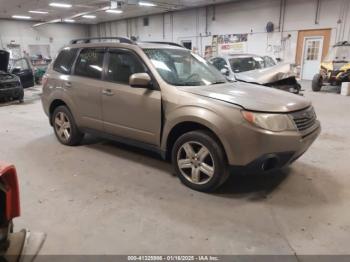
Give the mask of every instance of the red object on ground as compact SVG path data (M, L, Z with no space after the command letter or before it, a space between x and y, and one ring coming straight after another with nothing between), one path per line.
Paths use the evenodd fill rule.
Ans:
M15 167L16 166L10 165L0 161L0 183L4 184L5 192L5 219L10 222L13 218L21 216L20 215L20 205L19 188L17 174Z

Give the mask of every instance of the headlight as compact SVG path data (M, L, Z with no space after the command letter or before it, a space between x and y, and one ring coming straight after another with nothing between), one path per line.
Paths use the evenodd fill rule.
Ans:
M284 114L261 113L257 113L248 111L241 111L244 119L251 124L263 129L276 132L280 132L290 130L297 130L294 124L292 119L288 115Z

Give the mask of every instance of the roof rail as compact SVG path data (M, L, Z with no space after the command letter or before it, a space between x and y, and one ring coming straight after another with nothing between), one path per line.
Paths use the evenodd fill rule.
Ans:
M70 44L88 43L91 43L92 40L119 40L120 43L135 44L135 42L127 38L123 37L89 37L91 38L87 38L75 39L70 42Z
M171 42L155 41L144 41L140 43L149 43L158 44L162 44L174 46L180 47L184 48L185 47L177 43Z

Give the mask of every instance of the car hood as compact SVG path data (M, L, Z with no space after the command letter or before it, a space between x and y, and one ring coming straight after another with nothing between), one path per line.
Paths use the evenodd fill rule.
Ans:
M11 74L1 71L0 72L0 82L13 81L17 81L18 79L19 78L15 75Z
M240 106L247 110L265 112L289 112L301 110L310 106L311 102L304 98L287 92L258 85L240 82L234 82L232 83L228 83L216 85L188 87L179 87L180 90L202 96L208 97Z
M8 71L9 59L9 54L10 56L9 52L8 52L4 50L0 50L0 71L8 72L6 71Z
M272 67L267 68L248 71L247 72L235 73L235 76L236 80L251 83L255 83L263 85L271 83L274 83L283 79L286 79L291 77L295 77L294 73L291 71L291 67L290 64L284 63L286 64L279 64Z

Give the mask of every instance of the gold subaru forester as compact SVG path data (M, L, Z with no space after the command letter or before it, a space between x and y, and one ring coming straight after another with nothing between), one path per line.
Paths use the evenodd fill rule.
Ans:
M290 164L303 154L310 146L320 133L320 124L310 102L302 97L278 90L241 82L228 83L221 74L203 58L180 46L170 43L156 43L134 42L125 38L116 37L102 40L93 38L75 40L61 51L56 59L49 67L43 81L42 104L58 139L62 144L73 146L80 143L86 132L157 152L165 159L171 160L175 170L181 181L190 188L201 191L212 191L223 183L231 172L258 172L281 168Z

